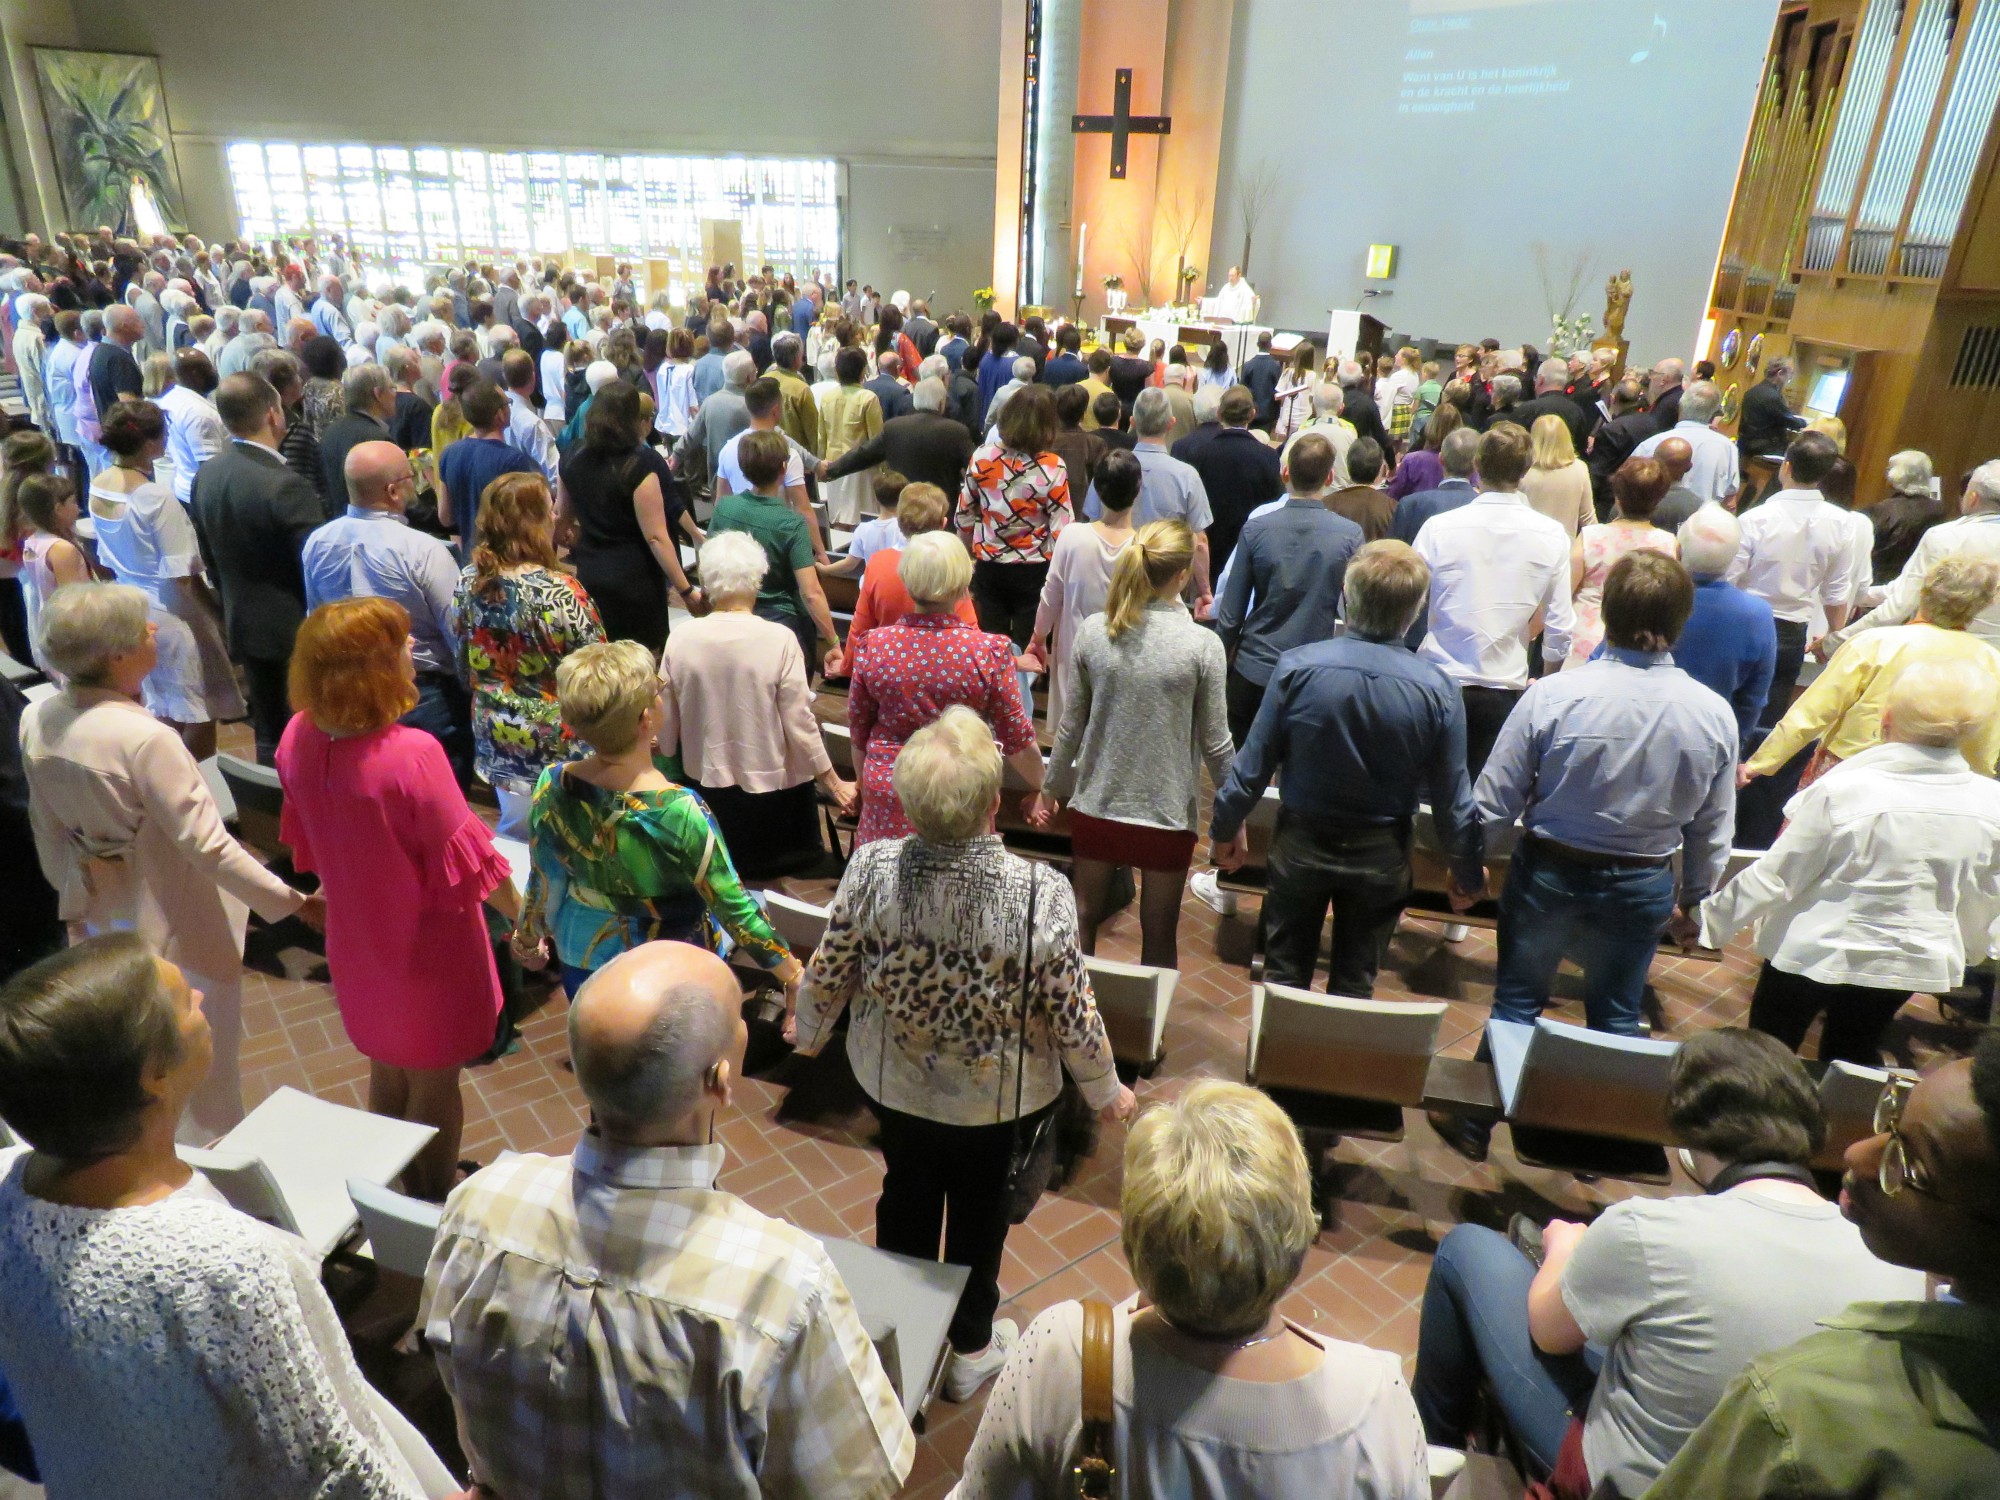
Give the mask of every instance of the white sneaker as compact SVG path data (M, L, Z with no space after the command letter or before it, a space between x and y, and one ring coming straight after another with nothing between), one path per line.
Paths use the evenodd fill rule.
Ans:
M1457 923L1448 923L1443 926L1442 940L1447 943L1457 943L1464 940L1468 936L1470 928L1465 924Z
M953 1352L944 1378L944 1395L953 1403L962 1403L972 1398L980 1388L999 1373L1018 1340L1018 1325L1009 1319L997 1319L993 1324L990 1342L986 1349L977 1354L969 1356Z
M1211 869L1196 873L1190 878L1189 887L1196 897L1219 914L1226 917L1235 915L1239 901L1235 892L1224 892L1219 889L1219 872Z

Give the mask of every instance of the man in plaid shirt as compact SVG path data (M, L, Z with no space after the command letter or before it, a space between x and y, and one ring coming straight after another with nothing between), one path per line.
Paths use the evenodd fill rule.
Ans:
M455 1403L477 1493L505 1500L612 1500L673 1494L713 1497L888 1497L914 1461L914 1437L844 1286L820 1242L715 1188L725 1151L714 1142L716 1117L727 1105L747 1044L738 984L720 958L689 945L657 941L624 953L595 973L570 1008L571 1057L596 1121L567 1159L524 1154L477 1172L451 1194L426 1277L421 1319Z

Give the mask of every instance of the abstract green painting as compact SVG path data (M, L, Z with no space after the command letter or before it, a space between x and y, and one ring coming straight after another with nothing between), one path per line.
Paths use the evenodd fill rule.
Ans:
M69 229L108 227L121 236L185 230L182 194L157 57L34 47L40 93Z

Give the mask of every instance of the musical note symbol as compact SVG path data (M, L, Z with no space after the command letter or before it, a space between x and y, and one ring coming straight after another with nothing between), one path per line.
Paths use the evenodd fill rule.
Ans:
M1652 25L1649 31L1649 42L1653 31L1657 31L1662 37L1668 33L1668 21L1656 13L1652 19ZM1635 52L1630 59L1630 64L1635 66L1650 58L1650 46Z

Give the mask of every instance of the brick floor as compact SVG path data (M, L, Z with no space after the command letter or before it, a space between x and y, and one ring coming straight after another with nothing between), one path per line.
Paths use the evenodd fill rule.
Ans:
M1401 1143L1342 1141L1335 1158L1347 1169L1328 1224L1284 1306L1290 1317L1325 1334L1393 1350L1413 1364L1417 1310L1434 1243L1401 1187L1414 1179L1447 1190L1450 1220L1500 1224L1517 1208L1582 1217L1643 1188L1611 1181L1587 1184L1517 1162L1501 1129L1487 1164L1472 1166L1444 1147L1414 1113ZM812 1230L871 1242L882 1169L865 1113L832 1123L788 1123L778 1119L784 1088L752 1077L738 1091L735 1112L720 1128L730 1156L721 1184L762 1210ZM1113 1125L1073 1184L1045 1200L1010 1236L1002 1275L1003 1314L1024 1324L1052 1303L1084 1295L1127 1296L1134 1288L1119 1245L1118 1166L1125 1131ZM501 1150L568 1152L584 1124L584 1103L566 1064L565 1006L558 991L523 1027L519 1051L468 1073L465 1155L484 1161ZM322 965L288 978L246 973L244 1071L249 1105L286 1083L350 1105L362 1105L367 1065L346 1040ZM1215 915L1189 895L1182 910L1181 973L1161 1069L1138 1087L1141 1100L1172 1098L1191 1077L1241 1078L1249 1010L1247 971L1213 957ZM1486 1017L1495 966L1492 934L1476 928L1458 944L1446 944L1436 923L1408 918L1394 940L1377 994L1447 1000L1441 1046L1452 1055L1470 1056ZM1757 960L1741 943L1718 961L1662 957L1649 980L1671 1036L1743 1021ZM984 1396L962 1406L935 1404L905 1495L926 1500L948 1492L975 1428ZM1890 1038L1906 1062L1962 1047L1965 1039L1924 998L1906 1009ZM1137 961L1137 913L1130 908L1102 929L1100 956ZM783 887L804 900L827 900L832 883L792 881ZM1549 1014L1583 1022L1574 983L1557 987L1572 997Z

